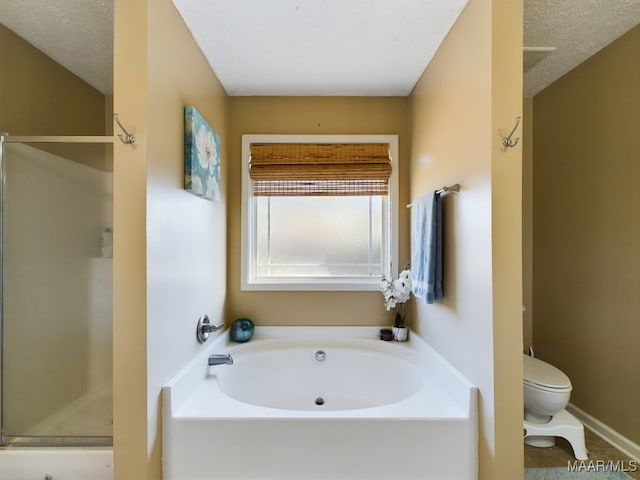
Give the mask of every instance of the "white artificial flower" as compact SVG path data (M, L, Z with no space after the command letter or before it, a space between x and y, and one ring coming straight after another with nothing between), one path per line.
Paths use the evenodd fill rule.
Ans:
M408 269L406 269L399 273L399 278L403 279L403 281L409 282L410 285L411 279L411 271Z
M383 294L387 311L397 307L397 306L410 300L411 290L411 274L409 269L405 269L399 274L397 279L390 281L383 277L381 284L381 290Z
M402 294L408 298L411 291L411 278L410 271L405 270L398 276L398 282L400 283L401 287Z

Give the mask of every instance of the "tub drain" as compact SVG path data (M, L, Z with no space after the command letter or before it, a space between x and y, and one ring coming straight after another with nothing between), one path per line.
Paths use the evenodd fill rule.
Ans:
M315 399L315 404L319 406L323 405L325 402L323 398L321 397L319 397Z

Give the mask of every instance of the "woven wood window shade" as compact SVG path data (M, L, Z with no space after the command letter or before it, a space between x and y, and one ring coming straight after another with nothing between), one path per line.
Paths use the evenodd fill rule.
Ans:
M263 144L253 143L250 147L251 154L250 165L250 176L252 180L254 196L306 196L387 195L389 188L389 180L391 173L391 163L388 143L333 144L273 143Z

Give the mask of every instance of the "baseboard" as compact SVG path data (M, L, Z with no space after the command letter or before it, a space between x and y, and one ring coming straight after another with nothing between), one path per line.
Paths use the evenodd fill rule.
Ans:
M634 460L640 462L640 446L617 432L605 424L569 402L566 408L569 412L581 421L587 428L625 454Z

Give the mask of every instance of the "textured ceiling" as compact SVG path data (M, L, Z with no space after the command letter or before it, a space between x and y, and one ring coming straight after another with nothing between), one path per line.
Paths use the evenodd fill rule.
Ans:
M524 29L524 47L555 47L555 50L545 55L538 53L525 54L524 96L533 96L626 32L640 23L640 0L525 0ZM527 65L528 61L535 65Z
M303 89L289 83L306 69L313 73L313 82L304 87L307 93L314 89L338 88L333 73L340 77L353 70L351 83L339 87L346 94L387 91L405 92L410 82L399 82L400 75L377 85L386 75L386 70L397 70L409 78L421 73L437 45L431 43L445 35L452 21L467 0L401 0L372 2L364 0L269 0L174 0L192 28L215 30L227 33L225 39L216 39L216 33L201 32L199 42L223 42L249 46L252 57L263 69L259 76L246 74L242 68L235 69L231 81L264 94L269 81L284 95ZM551 53L536 51L525 54L524 94L528 97L534 95L640 22L640 0L525 0L525 47L556 47ZM112 94L113 51L112 44L113 0L0 0L0 22L105 94ZM263 17L249 16L256 31L251 31L243 24L231 26L224 14L235 6L244 5L244 14L257 8ZM304 20L304 14L313 12L325 23L293 34L288 28L293 20ZM350 26L355 28L355 34L347 34L346 25L341 16L330 16L323 6L338 4L358 19ZM446 19L427 39L428 45L422 45L424 22L431 22L428 11L435 16L442 8ZM229 51L220 53L210 51L207 57L221 78L215 63L232 63L236 57ZM297 63L299 71L289 78L277 77L278 71L271 67L283 63ZM328 63L322 49L326 43L346 54L341 60L333 59ZM272 9L285 16L275 20L278 28L266 27ZM371 31L377 29L376 35L385 41L377 46L369 43ZM391 34L385 25L393 18L401 30ZM255 52L278 53L269 64ZM281 5L294 6L292 11L281 11ZM207 3L206 10L190 8ZM309 66L300 62L316 59ZM236 61L238 68L247 65ZM422 49L424 56L417 54Z
M409 94L465 5L467 0L305 0L173 0L197 42L229 95L336 95L405 96Z
M113 81L113 0L0 0L0 22L50 57L104 94L111 94Z

